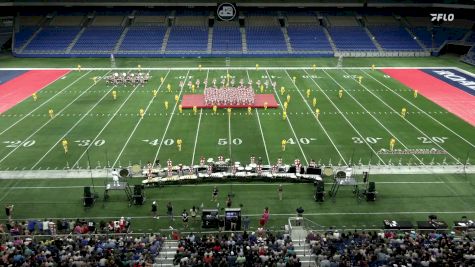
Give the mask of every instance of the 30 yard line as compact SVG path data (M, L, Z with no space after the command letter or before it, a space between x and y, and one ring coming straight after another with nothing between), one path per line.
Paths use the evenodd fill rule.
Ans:
M394 138L406 149L408 149L408 147L399 139L398 139L396 135L387 128L368 110L350 93L338 82L330 75L324 70L322 71L328 76L341 88L362 108L383 128ZM415 154L413 154L411 155L415 158L423 165L423 164L422 160L418 158Z
M308 161L306 156L300 144L301 143L297 141L300 140L298 138L290 121L289 115L286 119L289 125L292 132L293 132L295 139L296 137L297 142L297 146L298 145L303 156L305 160L307 165L308 165ZM273 88L281 107L283 107L282 103L279 96L278 97L278 92L277 92L275 87L273 87ZM266 73L268 77L270 82L272 83L272 79L267 70L266 69Z
M296 89L297 89L297 91L300 95L302 97L303 101L310 110L310 112L311 112L323 131L326 135L339 155L340 157L343 161L346 166L347 164L347 163L339 150L320 121L316 116L312 109L308 103L305 99L300 90L296 84L291 77L287 70L285 68L285 71L291 81Z
M201 108L200 107L200 111L199 118L197 128L195 138L193 152L192 156L191 165L192 166L194 165L194 161L196 150L199 133L201 121L203 109ZM208 67L205 80L207 81L209 76L209 69ZM204 83L204 90L205 90L207 86L207 82L205 85Z
M99 132L89 144L84 151L72 166L72 168L73 168L79 164L79 162L82 158L88 151L97 139L107 127L117 114L127 102L134 93L136 90L140 85L139 83L132 91L124 101L118 108L110 118Z
M62 109L52 118L47 121L41 126L37 129L29 136L22 141L18 146L13 149L5 156L1 159L0 158L0 163L2 162L18 149L18 148L23 147L23 144L31 138L37 133L45 127L52 121L58 117L65 110L84 94L91 88L95 85L93 84L90 86L79 95L67 105ZM112 71L108 71L103 77L107 75L107 74Z
M81 76L60 91L58 92L54 95L41 104L17 121L1 132L0 131L0 136L26 118L34 112L53 99L67 89L73 85L85 76L91 72L92 71L88 71L88 72ZM57 80L56 80L44 87L45 88Z
M475 147L475 144L474 144L467 140L463 137L441 122L432 116L430 115L425 111L420 108L416 105L409 101L405 98L399 94L393 89L392 89L371 75L367 72L360 70L364 73L371 78L376 81L387 89L394 94L395 94L415 108L445 128L464 141L468 144L473 147Z
M129 136L126 141L118 155L112 165L114 167L119 160L121 156L131 139L138 127L142 121L142 118L140 118L137 122L134 128ZM151 105L154 101L156 97L157 96L152 96L152 98L149 102L144 111L145 114L147 114L147 112ZM166 80L170 72L170 70L168 70L163 80L163 83L161 83L157 90L157 94L159 92Z
M116 86L114 86L108 91L84 114L82 116L79 120L77 120L75 124L64 134L60 137L58 141L53 144L49 150L45 153L43 155L31 168L32 169L34 169L57 145L61 140L67 136L71 131L75 129L77 125L79 125L83 119L87 117L87 116L97 105L101 103L104 98L109 94L109 92L113 90Z
M383 164L386 165L386 164L382 158L379 155L366 140L362 135L348 119L344 114L320 86L312 77L311 79L312 81L320 90L330 102L335 109L340 113L343 118L350 126L360 137L361 139L370 149ZM308 76L309 74L305 69L304 71Z
M160 143L154 158L153 162L156 162L163 143L164 139L169 128L171 122L174 116L176 108L178 104L178 101L174 101L176 102L172 111L171 115L164 132ZM179 94L179 100L182 94L183 90L183 88L186 86L186 82L189 76L190 70L188 70L184 80L183 87L181 87Z
M391 110L397 114L400 114L395 110L383 100L378 96L369 90L365 85L361 84L362 87L376 98L382 103L388 107ZM416 126L404 117L400 116L401 118L415 129L420 133L425 136L425 137L430 139L428 135L426 134ZM462 164L459 160L446 150L439 144L436 142L432 143L437 146L441 149L447 152L447 154L453 158L458 164ZM352 80L359 84L354 77L350 79ZM349 74L349 73L343 70L348 76Z

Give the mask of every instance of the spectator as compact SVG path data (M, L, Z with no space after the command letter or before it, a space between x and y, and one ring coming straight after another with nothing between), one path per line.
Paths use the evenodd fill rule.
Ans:
M173 207L171 203L172 202L168 202L167 207L167 215L169 218L169 220L174 221L173 211Z
M156 202L157 201L153 201L152 203L152 207L151 210L153 218L159 219L158 215L157 214L158 206Z

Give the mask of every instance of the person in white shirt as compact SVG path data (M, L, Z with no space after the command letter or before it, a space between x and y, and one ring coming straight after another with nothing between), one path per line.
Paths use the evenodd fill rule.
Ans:
M118 186L120 185L119 180L119 175L117 171L115 170L117 169L113 169L112 174L113 184L114 186Z

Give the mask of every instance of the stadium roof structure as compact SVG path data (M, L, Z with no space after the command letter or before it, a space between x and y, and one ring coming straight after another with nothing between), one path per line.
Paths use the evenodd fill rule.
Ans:
M375 7L430 7L453 8L475 9L475 5L473 0L423 0L417 1L407 0L403 1L389 0L300 0L296 1L282 0L261 0L257 1L237 0L232 2L238 6L247 7L338 7L364 7L368 6ZM202 0L188 0L184 1L166 0L141 0L137 1L121 0L108 1L100 0L46 0L42 1L34 0L0 0L0 6L92 6L146 6L150 7L159 6L184 6L188 7L201 6L216 6L218 1Z

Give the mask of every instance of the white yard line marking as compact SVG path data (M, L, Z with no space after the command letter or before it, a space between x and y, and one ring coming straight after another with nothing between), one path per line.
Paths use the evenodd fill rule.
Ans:
M119 160L121 156L131 139L138 127L142 121L142 119L139 119L136 124L134 128L129 136L126 141L118 155L112 165L114 167ZM149 102L144 111L145 115L148 115L147 112L154 100L155 100L156 96L153 96L151 100ZM164 79L163 83L161 83L157 90L157 93L161 91L160 90L164 84L170 72L170 70L169 70L164 78Z
M13 149L5 156L1 159L0 158L0 163L2 162L18 149L19 148L24 146L22 145L26 142L46 126L52 121L58 117L60 117L59 115L83 95L91 88L95 85L94 84L90 86L79 95L67 105L62 109L51 119L50 119L37 129L29 136L22 141L18 146ZM109 71L103 76L107 75L110 71Z
M316 115L308 103L305 99L299 88L293 81L293 80L287 70L285 70L286 73L296 89L298 90L295 90L299 93L303 100L303 101L309 109L313 116L320 126L330 141L337 152L344 163L346 166L347 164L343 156L335 144L326 130L323 126L319 119L317 119Z
M338 107L331 99L327 94L313 78L311 78L312 81L320 90L330 102L332 105L355 132L359 135L361 139L370 149L383 164L386 165L386 164L382 158L379 155L356 128L348 119L344 114ZM307 71L305 69L304 72L308 75L309 75Z
M322 71L329 77L341 88L361 107L383 128L394 138L406 149L408 149L408 147L392 132L387 128L372 114L350 93L338 82L330 75L324 70ZM416 158L421 164L423 164L422 160L418 158L415 154L412 154L412 156Z
M192 166L194 165L194 161L196 150L198 139L200 127L202 115L203 110L204 109L200 108L200 112L199 117L198 124L195 137L193 152L192 156L191 165ZM209 69L207 69L207 72L205 80L207 81L209 76ZM205 90L207 86L208 85L204 84L204 89L202 90Z
M87 116L97 105L101 103L101 102L109 93L111 91L116 87L114 86L95 103L79 120L77 120L75 124L64 134L60 137L58 141L56 141L46 153L31 167L32 170L53 150L61 140L66 137L69 133L75 129L77 125L79 125L82 120L87 117Z
M173 109L170 117L164 132L160 143L154 158L153 162L156 162L164 140L166 136L166 134L169 128L171 122L175 114L175 111L178 104L178 101L174 101L176 102ZM179 98L181 97L183 90L186 85L186 82L189 76L190 71L189 69L185 77L183 86L180 90L179 94Z
M106 123L103 127L86 148L84 151L72 166L72 168L73 168L79 164L79 162L88 151L90 148L102 133L107 127L117 114L127 102L129 100L136 90L140 85L139 83L137 86L135 86L131 92L114 113Z
M229 147L228 145L229 151L229 158L232 159L232 145L231 128L231 115L228 115L228 139Z
M67 86L44 102L17 121L1 132L0 131L0 136L26 118L34 112L39 109L50 101L56 97L64 91L73 85L85 76L91 72L91 70L80 77L78 78ZM51 84L53 83L53 82L44 87L45 88ZM56 81L55 79L54 83Z
M294 136L297 144L298 145L303 156L305 160L307 165L308 165L308 161L306 156L300 144L299 139L296 134L290 120L289 116L287 116L286 121L287 121ZM274 91L281 108L283 107L283 105L281 101L277 91L276 91L275 87L273 87ZM266 71L267 77L268 77L270 82L272 83L272 79L270 74L269 74L267 70Z
M372 92L363 84L360 85L364 88L371 94L387 107L394 112L398 112L395 110L383 100L378 96ZM425 136L425 137L430 139L428 135L412 123L405 118L401 117L401 118L415 129L420 133ZM462 164L459 160L450 153L439 144L436 142L432 143L441 149L446 151L448 155L452 157L458 164ZM352 80L359 84L359 82L355 79L357 78L349 78ZM349 73L343 70L343 72L349 75Z
M458 137L464 141L468 144L473 147L475 147L475 144L474 144L467 140L463 137L441 122L416 105L411 102L399 94L393 89L389 87L371 75L367 72L360 70L364 73L371 78L376 81L380 84L385 87L391 92L398 96L402 99L421 112L426 115L433 120Z
M262 126L260 120L259 113L257 108L255 109L259 126L261 134L262 139L264 146L267 159L269 166L271 163L270 158L268 152L268 150L266 144L265 138L263 132ZM250 78L249 72L250 71L246 70L246 75L247 73L248 80L252 80Z

